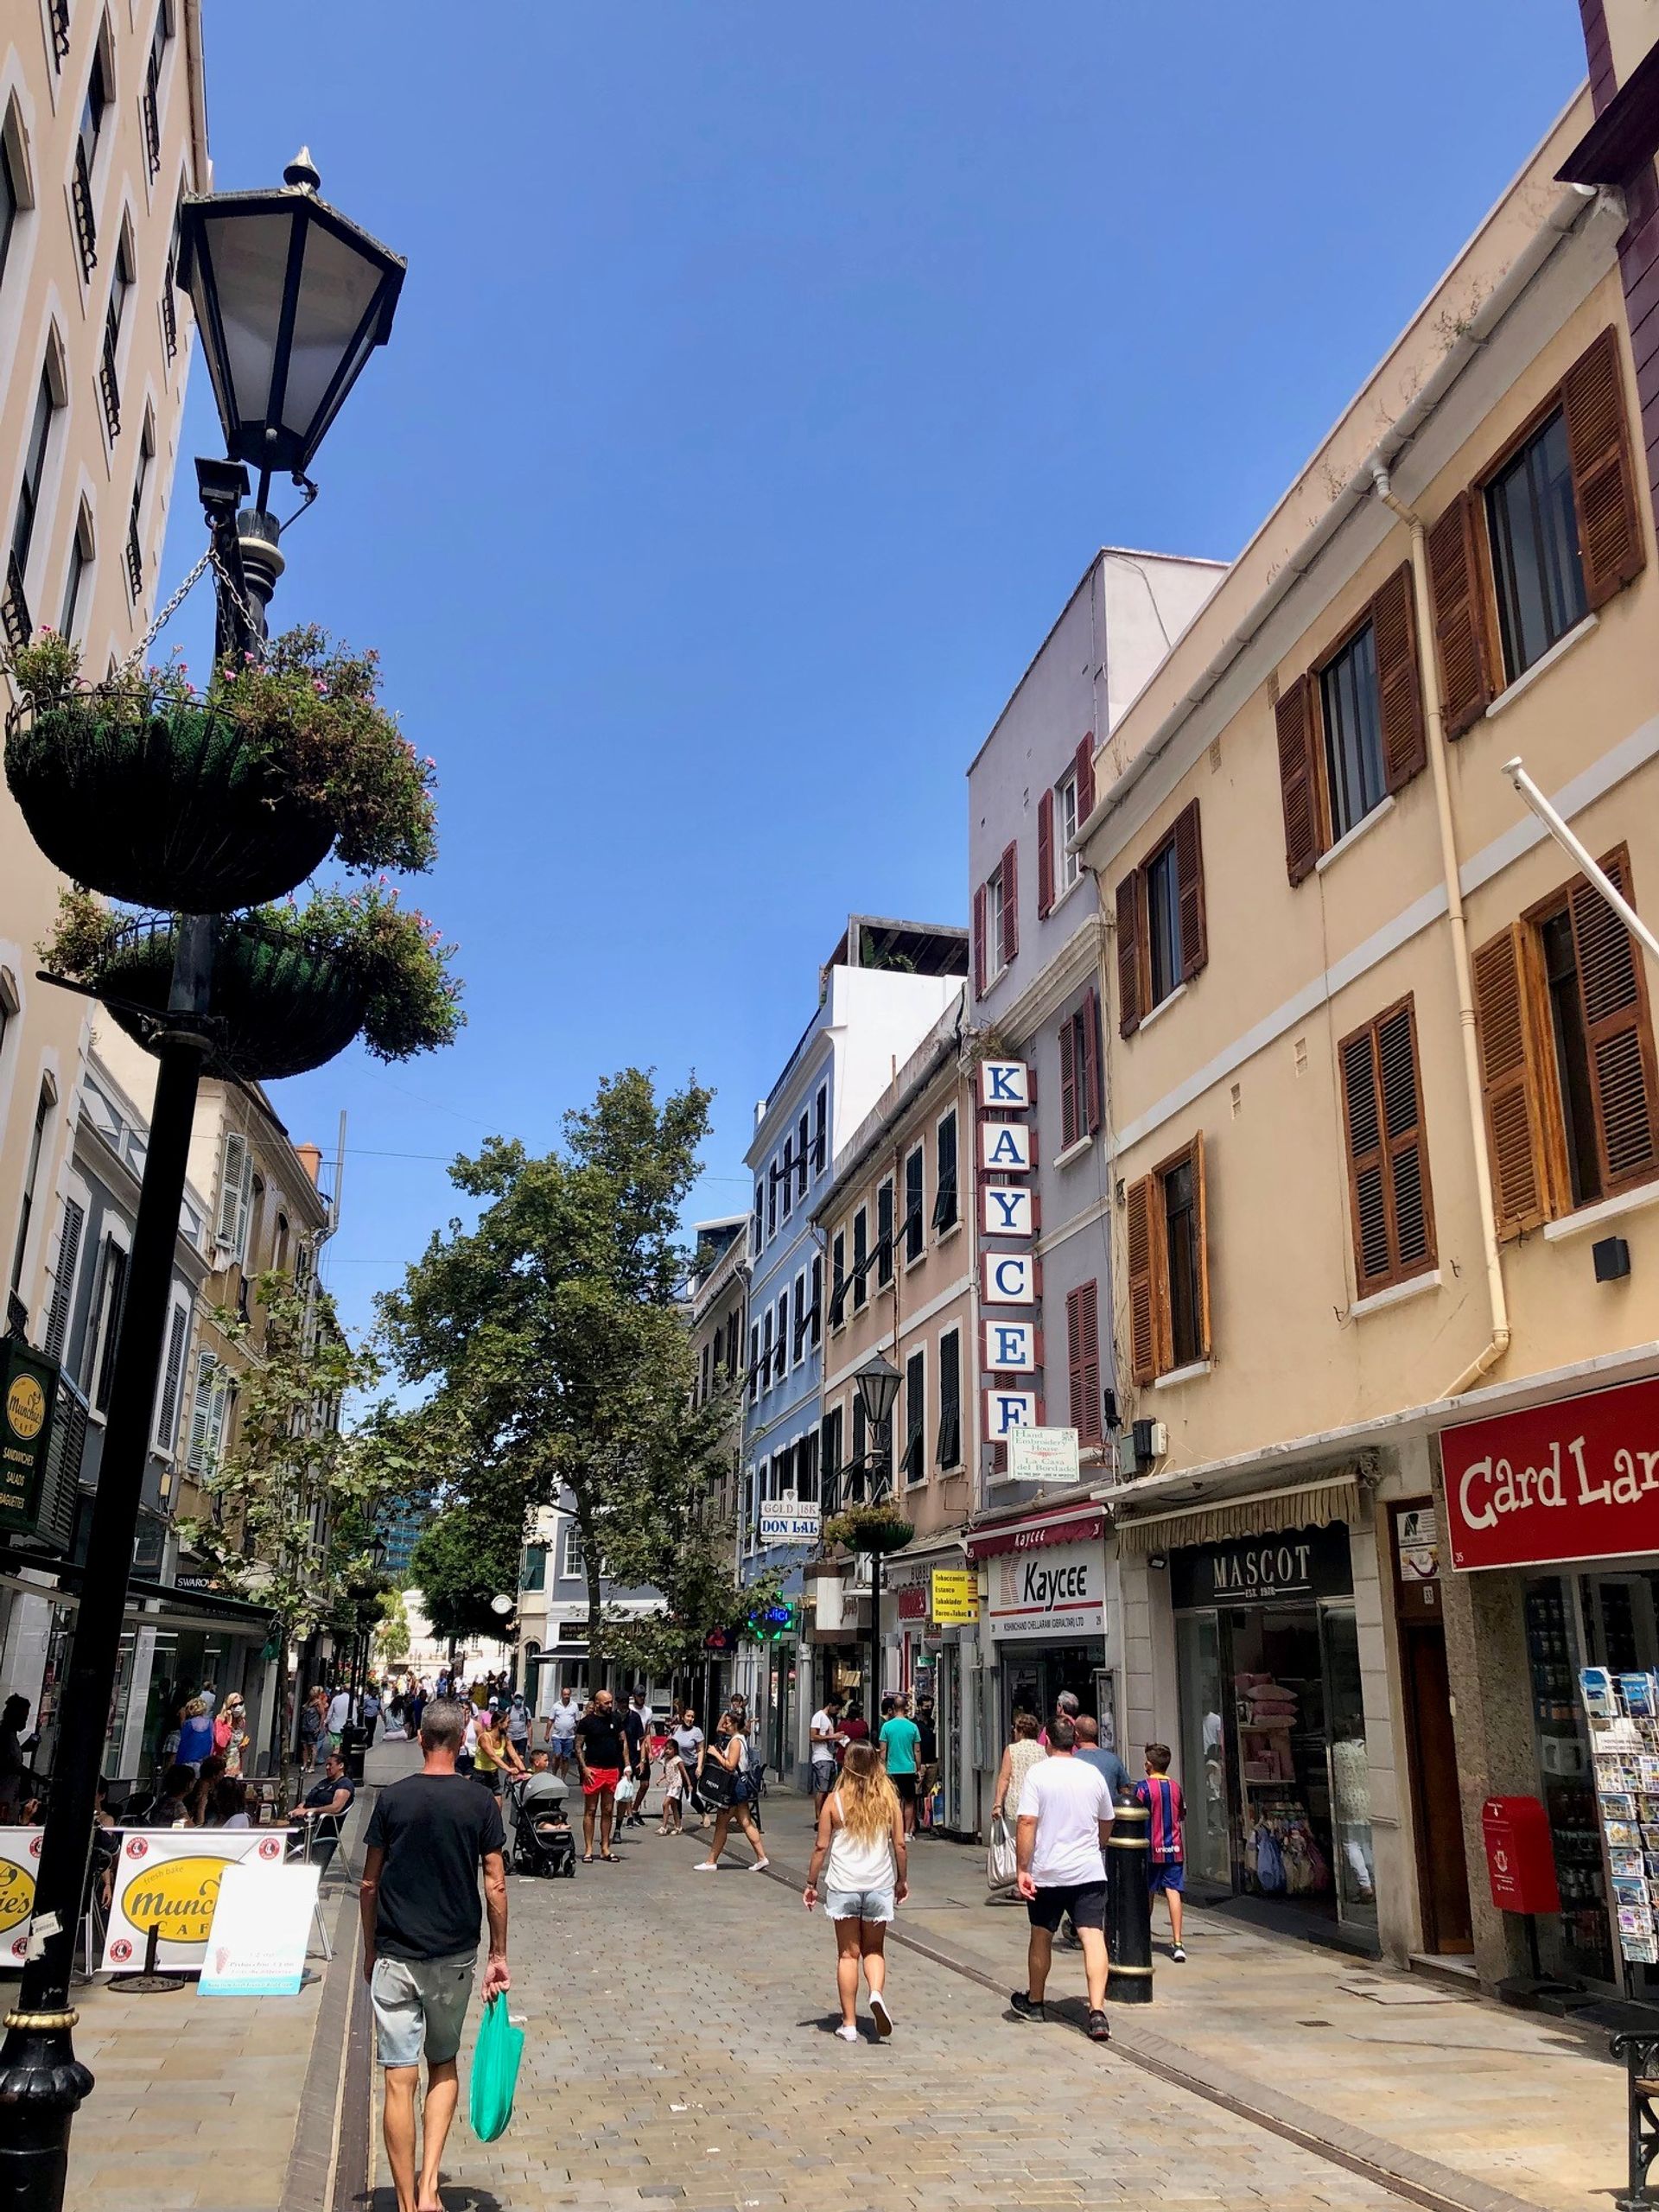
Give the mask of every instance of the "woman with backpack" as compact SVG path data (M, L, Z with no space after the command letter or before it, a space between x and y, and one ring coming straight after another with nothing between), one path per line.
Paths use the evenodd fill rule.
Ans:
M898 1905L907 1897L906 1847L901 1799L875 1747L866 1742L849 1745L838 1782L823 1803L803 1897L809 1913L819 1901L818 1877L823 1876L822 1902L836 1931L837 1986L842 2019L835 2032L842 2041L857 2041L856 2001L861 1966L878 2038L887 2039L894 2025L885 1996L885 1933Z
M752 1809L759 1796L759 1783L746 1738L729 1711L720 1718L715 1743L704 1745L698 1770L698 1794L716 1810L715 1826L708 1859L696 1864L694 1871L718 1871L718 1863L734 1822L741 1829L755 1854L752 1872L764 1871L770 1864Z

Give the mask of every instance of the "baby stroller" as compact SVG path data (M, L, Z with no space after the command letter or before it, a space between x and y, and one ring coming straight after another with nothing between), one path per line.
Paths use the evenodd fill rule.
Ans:
M512 1864L513 1872L523 1875L574 1878L575 1870L575 1839L565 1812L566 1789L563 1782L549 1774L514 1779L508 1786L512 1830Z

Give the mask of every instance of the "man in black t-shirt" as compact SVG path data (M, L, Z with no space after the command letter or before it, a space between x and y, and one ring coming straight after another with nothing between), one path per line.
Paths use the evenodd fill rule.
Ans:
M481 1988L485 1999L509 1988L505 1835L497 1799L455 1770L468 1714L459 1702L436 1700L422 1716L423 1770L382 1791L367 1826L365 1870L360 1889L365 1976L371 1985L379 2063L385 2072L384 2136L399 2212L437 2206L439 2167L458 2097L456 2060L474 1974L481 1920L477 1878L482 1868L489 1934L488 1961ZM428 2069L417 2194L415 2105L423 2054Z
M645 1802L649 1783L650 1762L647 1741L652 1718L643 1691L636 1691L631 1694L629 1705L622 1715L629 1757L629 1770L635 1780L635 1794L626 1812L622 1817L622 1824L638 1826L643 1824Z
M608 1862L616 1859L612 1848L615 1789L629 1763L626 1727L609 1689L597 1692L592 1708L578 1723L575 1732L576 1756L583 1796L584 1863L592 1864L596 1811L599 1817L601 1856Z

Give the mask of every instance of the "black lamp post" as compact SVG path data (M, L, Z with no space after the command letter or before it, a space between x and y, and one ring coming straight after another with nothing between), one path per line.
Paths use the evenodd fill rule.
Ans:
M856 1371L855 1380L873 1442L865 1461L868 1503L876 1503L892 1491L892 1416L901 1378L899 1369L878 1353ZM878 1550L870 1554L870 1727L873 1739L878 1732L881 1649L880 1606L883 1575L883 1554Z
M0 2207L6 2212L59 2212L64 2196L72 2119L94 2080L73 2053L70 1978L90 1849L104 1733L94 1718L109 1713L169 1299L172 1266L199 1079L214 1037L209 1003L214 917L186 917L180 930L168 1010L150 1040L159 1064L145 1169L135 1222L104 1446L65 1684L65 1707L92 1722L63 1736L51 1776L34 1906L30 1948L0 2052ZM302 473L373 348L385 338L404 265L316 198L317 175L304 156L287 170L283 190L187 199L181 212L181 282L191 289L230 459L197 465L219 569L219 648L263 633L263 607L281 569L277 525L263 512L272 468ZM243 540L251 558L244 570L236 518L250 458L260 470L260 507ZM261 604L257 618L246 604L249 576Z

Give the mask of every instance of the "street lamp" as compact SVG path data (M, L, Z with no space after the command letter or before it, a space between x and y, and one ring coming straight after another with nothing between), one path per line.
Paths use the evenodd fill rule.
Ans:
M304 156L287 170L283 191L194 198L183 203L181 273L196 301L203 347L226 430L228 460L197 463L219 574L219 648L263 634L263 608L282 566L277 525L263 510L272 468L304 469L372 349L386 337L404 265L316 198L317 175ZM64 1687L64 1709L88 1717L109 1713L170 1299L172 1268L200 1074L213 1042L210 992L215 917L181 918L167 1012L152 1042L159 1063L144 1173L134 1224L98 1484L93 1494L79 1605ZM0 2053L0 2204L9 2212L60 2212L66 2186L71 2124L94 2078L74 2055L69 1992L103 1745L101 1726L64 1731L49 1783L28 1955ZM250 457L260 471L260 512L248 518L246 570L236 522ZM250 571L261 611L246 603Z
M855 1372L855 1382L873 1442L865 1461L868 1503L876 1503L891 1490L892 1417L901 1379L900 1371L879 1352ZM868 1719L874 1738L879 1729L881 1637L880 1616L883 1575L883 1555L879 1550L870 1553L870 1710Z

